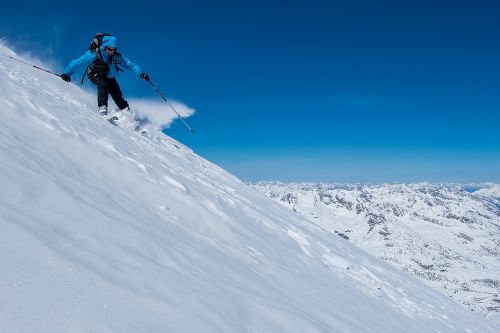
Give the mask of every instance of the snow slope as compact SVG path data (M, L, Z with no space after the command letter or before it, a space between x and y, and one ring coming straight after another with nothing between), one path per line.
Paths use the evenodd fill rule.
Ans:
M500 329L500 197L498 193L499 186L494 184L432 184L426 183L404 184L351 185L345 184L272 183L260 182L252 186L318 225L350 241L378 257L421 279L426 283L483 316Z
M344 240L331 238L321 229L250 188L233 176L197 155L174 140L158 133L151 139L111 125L95 114L94 96L32 68L0 58L0 98L2 133L0 139L0 332L404 332L494 332L471 313L412 277L373 257ZM13 54L10 49L0 45L0 53Z

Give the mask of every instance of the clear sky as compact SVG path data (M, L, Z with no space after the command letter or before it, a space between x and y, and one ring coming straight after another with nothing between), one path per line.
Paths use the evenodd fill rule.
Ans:
M84 52L94 34L101 31L111 32L119 38L121 52L142 67L168 96L183 102L197 110L196 114L187 120L197 133L191 135L179 121L167 130L168 134L193 148L198 153L246 180L320 181L331 182L373 182L446 181L465 182L500 181L500 1L463 0L435 1L215 1L142 2L135 3L110 1L71 3L67 1L30 1L1 3L0 33L20 51L28 51L53 61L61 71L68 61ZM148 85L128 73L120 78L125 96L158 98Z

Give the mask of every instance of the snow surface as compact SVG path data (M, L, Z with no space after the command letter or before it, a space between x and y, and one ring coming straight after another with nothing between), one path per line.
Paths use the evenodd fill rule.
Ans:
M496 198L500 198L500 184L487 184L485 187L478 189L475 193L487 196L495 197Z
M357 246L413 275L488 320L492 326L500 328L500 197L494 192L499 186L494 184L432 184L426 183L404 184L328 184L260 182L251 186L277 201L335 235L347 239Z
M0 57L0 102L2 122L0 141L0 332L433 332L490 332L494 331L468 311L415 279L341 239L334 239L321 229L257 192L220 168L195 154L188 148L158 132L148 139L132 131L113 126L96 115L93 95L50 75ZM0 46L0 54L14 54L8 47Z

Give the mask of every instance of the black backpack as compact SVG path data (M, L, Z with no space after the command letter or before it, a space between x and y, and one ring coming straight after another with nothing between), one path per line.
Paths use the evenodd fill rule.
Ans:
M90 44L89 49L90 51L98 54L98 57L100 57L100 47L102 44L103 37L108 36L112 36L111 34L107 33L97 33L93 38Z

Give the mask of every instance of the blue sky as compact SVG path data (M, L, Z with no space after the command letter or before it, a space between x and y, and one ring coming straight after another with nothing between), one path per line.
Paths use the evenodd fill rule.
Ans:
M496 1L352 1L185 1L159 4L150 0L134 4L112 2L69 4L63 1L4 3L0 15L0 34L21 51L29 51L54 60L62 68L68 61L84 52L92 36L99 31L109 31L119 38L121 52L146 70L159 88L172 98L179 100L196 109L197 113L187 120L197 133L190 134L179 121L166 132L192 148L198 153L246 180L320 181L331 182L409 182L413 181L500 182L500 2ZM158 98L148 85L129 74L120 78L125 96Z

